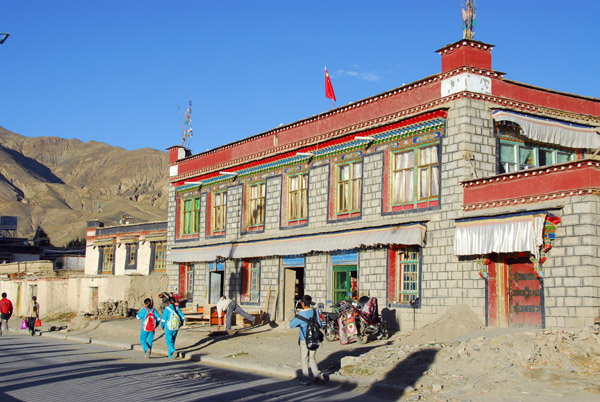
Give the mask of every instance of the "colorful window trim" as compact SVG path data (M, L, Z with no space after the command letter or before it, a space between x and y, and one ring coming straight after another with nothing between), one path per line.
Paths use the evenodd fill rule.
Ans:
M301 172L299 173L287 176L287 186L286 209L286 221L289 226L307 223L308 213L308 172Z
M388 168L384 174L384 179L387 184L384 190L384 211L393 212L439 206L440 172L440 160L439 156L440 148L439 140L436 142L390 152L387 156L387 162Z
M337 218L343 218L359 216L360 214L362 194L362 160L345 163L341 163L336 166L335 187L335 205Z
M179 290L180 300L188 300L192 299L193 295L193 273L194 275L193 265L189 264L180 264L180 272L179 279L180 283Z
M200 224L200 210L201 200L198 196L198 198L191 198L180 200L183 207L181 211L181 220L180 218L181 225L180 238L187 238L199 234Z
M247 217L247 231L253 231L262 230L264 227L266 199L266 185L265 181L260 183L254 183L248 186L248 200L246 205Z
M509 129L501 130L499 129L498 133L500 138L499 144L498 171L499 174L519 171L537 167L572 161L577 158L577 153L572 150L533 143L516 137L516 132Z
M412 306L411 301L413 305L418 298L420 301L421 279L420 270L421 272L420 248L416 247L400 246L390 248L388 286L389 292L388 297L391 304Z
M243 260L242 291L242 301L246 303L258 303L260 300L260 260Z

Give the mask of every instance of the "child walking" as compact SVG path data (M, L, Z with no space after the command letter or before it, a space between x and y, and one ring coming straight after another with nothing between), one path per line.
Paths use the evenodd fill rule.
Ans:
M156 329L161 318L157 311L153 307L151 299L147 298L144 301L145 307L139 311L136 317L138 320L142 320L142 324L140 336L140 341L146 358L150 358L151 351Z
M161 322L161 326L165 331L165 339L168 350L168 357L173 360L176 356L175 342L178 331L184 321L184 316L179 307L175 306L175 299L171 296L166 303Z

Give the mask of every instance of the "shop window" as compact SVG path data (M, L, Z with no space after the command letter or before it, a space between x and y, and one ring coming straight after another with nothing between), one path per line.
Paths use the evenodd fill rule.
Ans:
M248 230L256 230L264 227L266 191L266 184L265 182L253 184L248 186L247 216L247 222Z
M153 255L152 258L152 265L153 263L152 271L156 273L162 273L166 272L166 242L163 241L159 242L152 242L151 245Z
M534 145L516 141L500 140L500 156L499 169L498 173L506 173L538 167L575 160L575 153L564 149L556 149Z
M389 287L390 291L389 298L392 304L409 305L416 300L420 298L421 281L420 270L420 250L416 247L402 247L400 248L393 248L390 250L389 277Z
M260 292L260 261L256 260L249 260L243 261L242 290L242 298L243 302L259 302Z
M336 165L336 213L338 217L343 216L348 216L351 214L360 212L361 203L362 181L362 161L355 161L348 163Z
M287 201L286 216L288 224L289 225L304 223L307 221L308 213L308 173L304 172L294 175L288 176L287 185Z

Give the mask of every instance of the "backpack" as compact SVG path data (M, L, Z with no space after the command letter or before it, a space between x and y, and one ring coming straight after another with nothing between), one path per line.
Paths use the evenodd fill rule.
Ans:
M143 330L149 332L154 332L156 328L156 319L153 313L155 312L154 308L151 312L148 308L145 309L149 312L148 313L144 320L143 325Z
M172 312L171 313L166 324L168 330L178 330L181 326L181 319L178 313L173 309L174 310L168 310Z
M320 345L324 338L323 334L320 329L317 320L317 313L313 308L313 314L311 318L307 319L297 313L296 317L303 321L307 323L305 334L305 339L306 345L309 350L316 350Z

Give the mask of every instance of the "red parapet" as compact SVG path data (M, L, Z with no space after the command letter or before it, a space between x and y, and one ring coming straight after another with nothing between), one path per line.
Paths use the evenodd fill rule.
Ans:
M600 160L585 159L576 161L553 165L485 178L467 181L462 183L464 188L463 209L468 210L491 208L530 203L542 202L565 197L600 193Z

